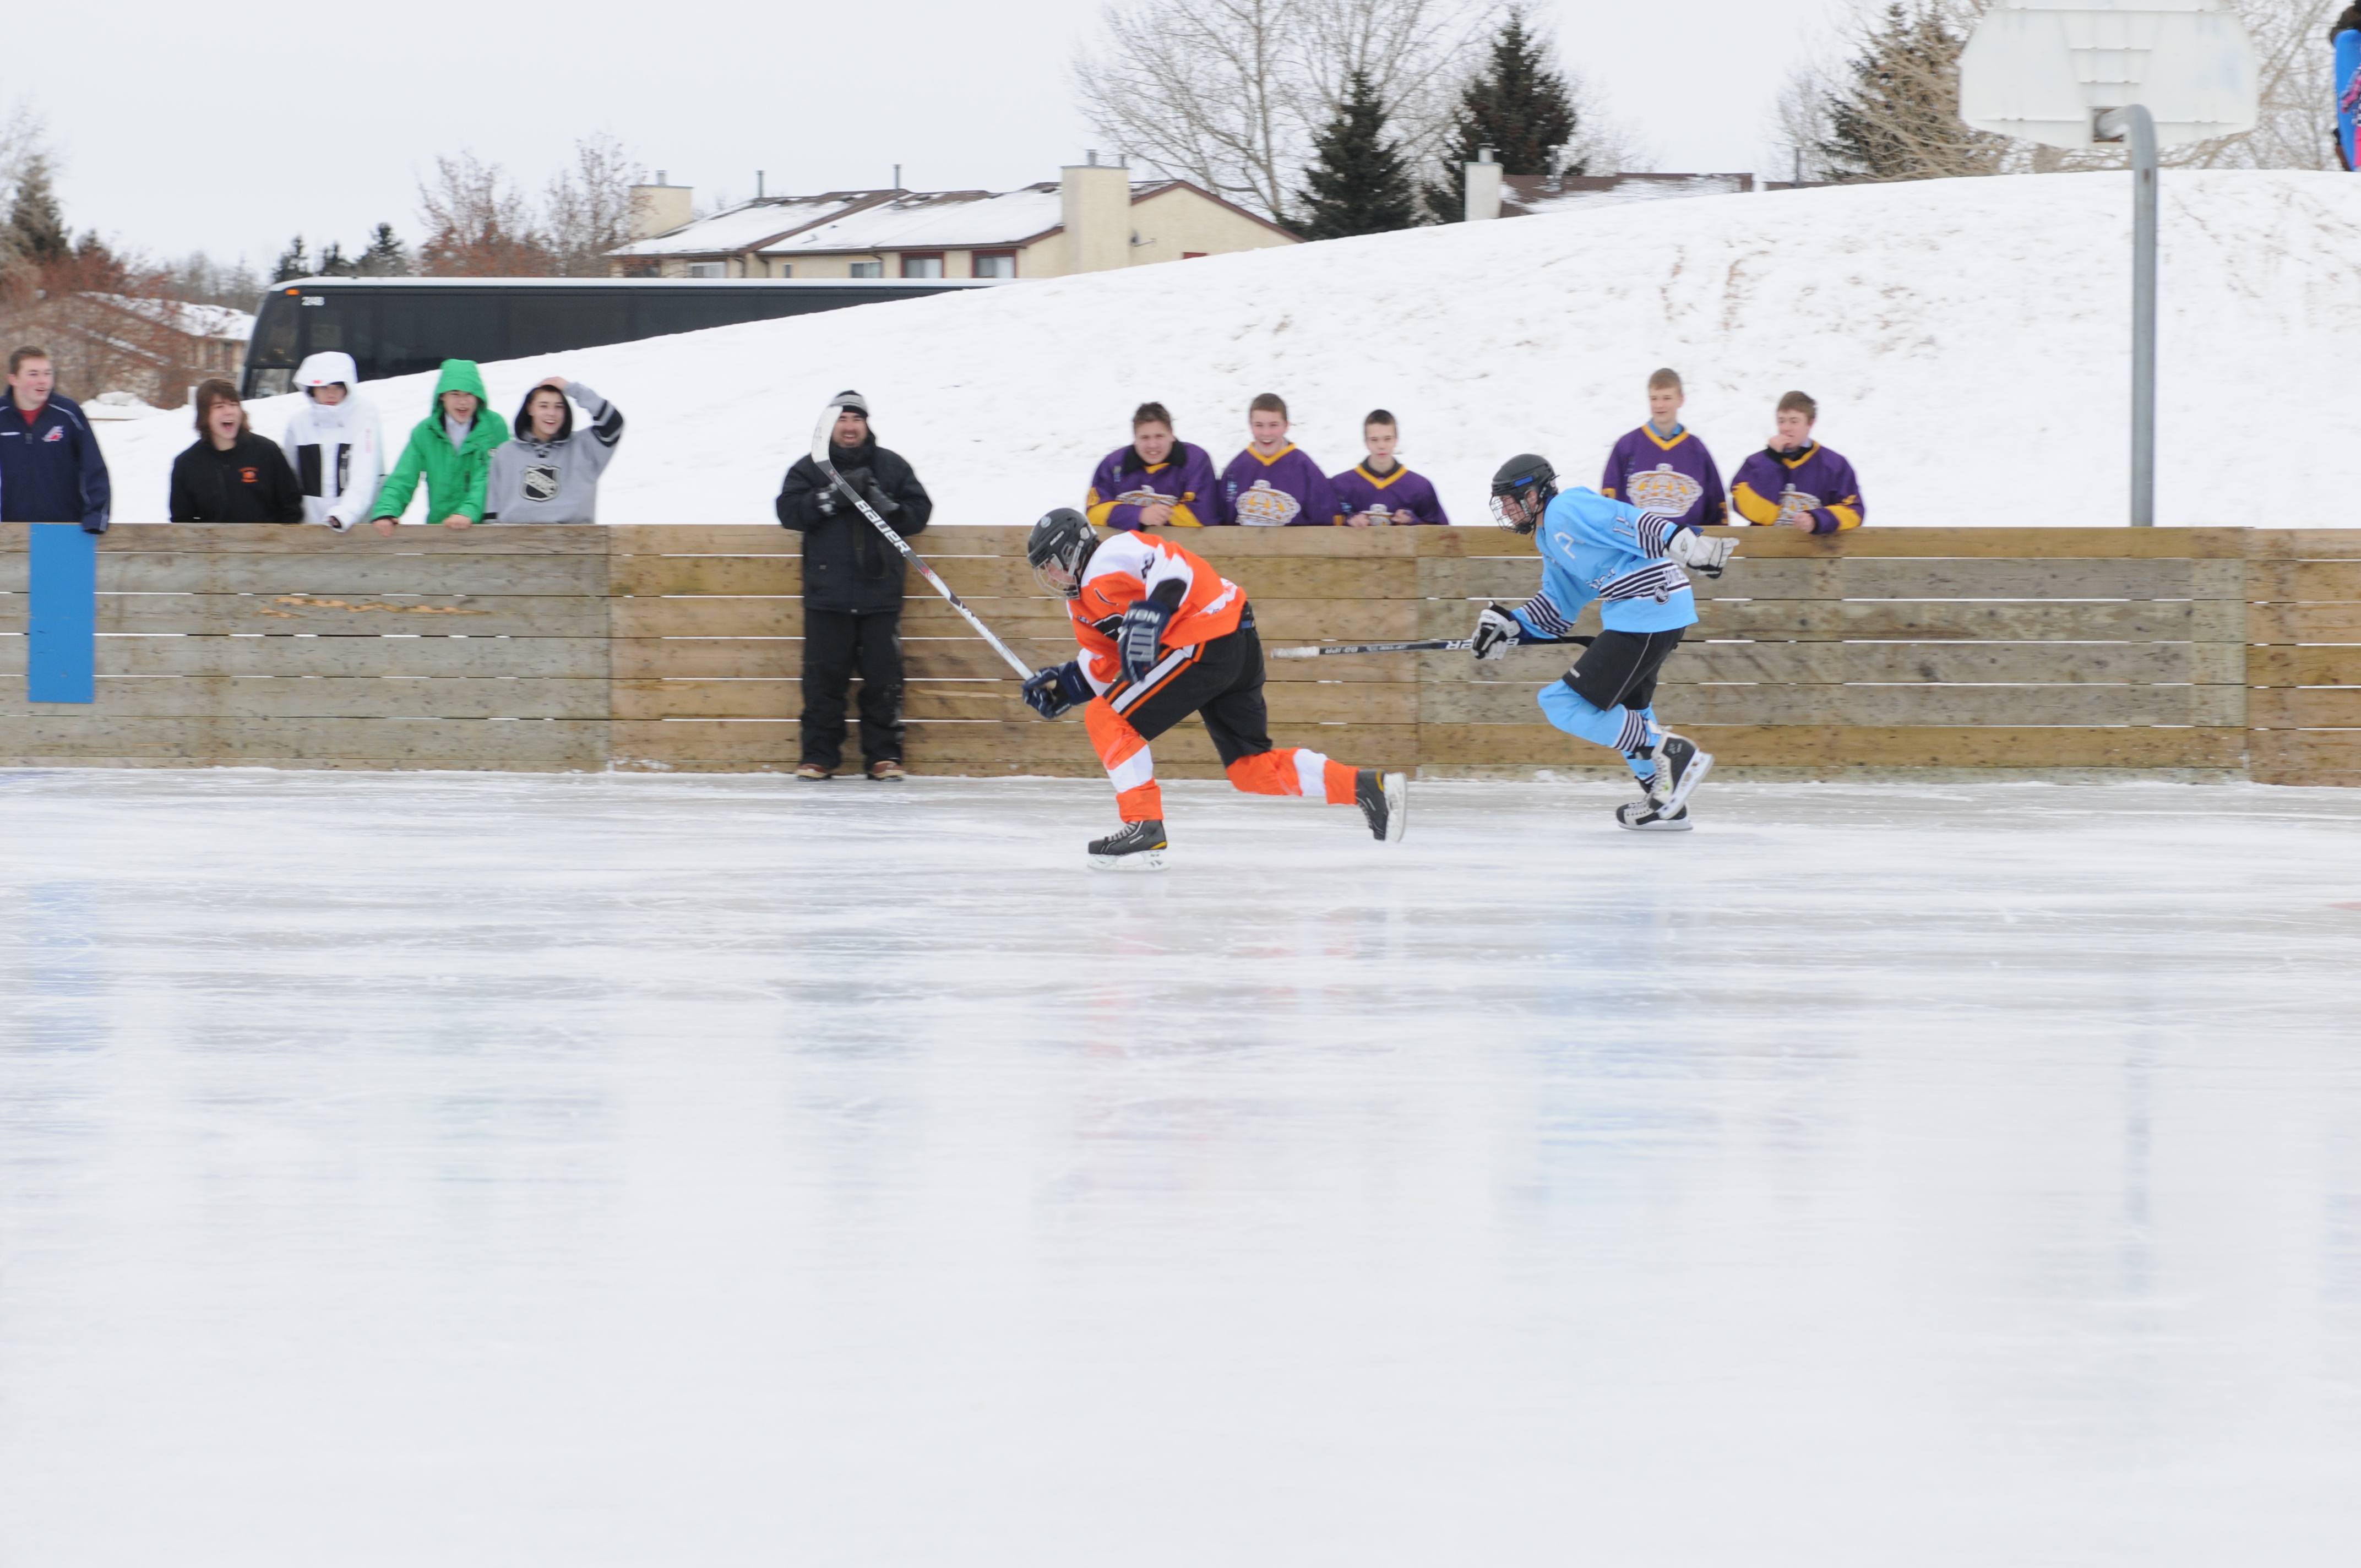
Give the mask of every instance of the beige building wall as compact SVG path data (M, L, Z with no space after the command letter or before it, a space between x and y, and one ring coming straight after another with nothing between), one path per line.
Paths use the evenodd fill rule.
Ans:
M1173 188L1136 203L1131 207L1134 236L1129 264L1137 265L1179 259L1187 252L1213 255L1295 244L1295 239L1243 214L1209 201L1191 190Z

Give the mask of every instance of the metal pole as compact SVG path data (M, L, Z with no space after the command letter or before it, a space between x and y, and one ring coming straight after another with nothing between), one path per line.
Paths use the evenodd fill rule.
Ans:
M2128 141L2135 181L2131 526L2147 528L2155 524L2155 489L2158 263L2158 147L2154 118L2146 105L2135 104L2102 115L2096 127L2101 138Z

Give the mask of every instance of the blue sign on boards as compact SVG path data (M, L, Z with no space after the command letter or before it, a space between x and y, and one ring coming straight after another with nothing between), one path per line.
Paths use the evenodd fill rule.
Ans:
M27 699L31 702L94 703L96 560L98 539L77 524L34 524L29 531L29 626Z

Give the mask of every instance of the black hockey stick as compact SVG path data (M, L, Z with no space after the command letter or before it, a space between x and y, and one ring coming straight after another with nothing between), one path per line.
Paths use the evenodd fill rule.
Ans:
M1009 649L860 494L846 483L834 466L830 455L834 425L844 405L840 398L828 403L812 435L811 459L840 494L851 501L862 514L1021 677L1030 678L1035 672Z
M1297 659L1323 656L1435 651L1447 652L1468 651L1474 647L1474 638L1450 640L1437 640L1278 648L1268 649L1268 657ZM1576 644L1587 647L1595 641L1589 635L1517 643L1516 646L1534 646Z

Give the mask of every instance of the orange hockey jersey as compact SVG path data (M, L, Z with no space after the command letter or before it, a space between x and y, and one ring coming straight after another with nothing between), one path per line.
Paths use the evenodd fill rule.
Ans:
M1161 646L1177 649L1199 644L1237 630L1246 606L1246 595L1199 556L1163 538L1126 531L1108 538L1094 550L1084 570L1081 595L1067 605L1082 652L1081 666L1095 690L1103 694L1122 678L1115 638L1126 610L1165 583L1178 580L1185 588L1180 608L1164 630Z

